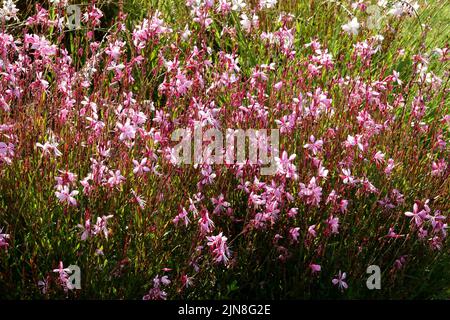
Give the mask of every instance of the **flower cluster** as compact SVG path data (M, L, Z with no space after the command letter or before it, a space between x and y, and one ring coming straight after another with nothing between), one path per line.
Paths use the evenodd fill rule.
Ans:
M8 248L9 245L8 240L10 237L10 235L5 233L2 233L2 229L0 227L0 248Z
M12 0L6 0L0 10L0 19L5 26L0 33L0 219L12 236L0 232L0 248L11 265L33 265L10 275L24 286L49 271L40 269L61 260L79 263L88 274L85 287L96 288L108 278L108 289L100 289L121 298L140 289L139 297L151 287L143 299L196 298L245 282L245 292L271 296L305 297L341 294L366 295L356 284L372 261L390 272L384 285L394 287L415 278L407 273L444 262L443 253L448 252L449 162L450 117L447 98L449 44L440 43L441 48L426 47L427 27L420 36L421 47L405 42L401 32L392 32L411 21L420 7L413 1L378 2L387 24L378 30L367 28L367 1L320 4L330 12L322 13L299 0L291 7L277 0L182 0L186 15L181 23L168 18L162 8L138 22L121 12L111 23L95 1L83 8L80 30L65 30L66 6L57 1L36 6L36 12L18 27L10 23L20 16ZM200 160L191 165L177 162L177 142L172 137L178 128L195 135L198 125L202 134L210 129L221 130L227 138L247 129L280 129L279 151L272 149L263 134L248 140L273 158L274 174L261 175L262 159L214 163L214 157L233 155L237 146L224 145L215 137L202 140ZM61 261L55 272L64 291L72 293L68 271ZM57 296L47 279L41 283L42 291ZM312 23L302 17L306 12L323 17ZM316 31L319 20L326 21L325 33ZM170 277L157 275L163 267L171 271ZM185 150L190 155L198 147L190 145ZM133 291L117 287L133 285Z

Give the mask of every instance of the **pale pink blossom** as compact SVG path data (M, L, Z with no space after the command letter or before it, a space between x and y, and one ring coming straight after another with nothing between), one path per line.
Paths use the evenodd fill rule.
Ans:
M133 160L134 170L133 168L133 173L137 175L142 175L145 173L150 171L150 168L146 166L147 162L147 158L145 156L140 162L136 160Z
M65 202L70 205L75 206L77 205L77 202L75 198L74 198L79 192L78 190L74 190L70 191L68 186L63 186L60 190L55 192L55 194L59 200L59 201L63 203Z
M7 248L9 245L8 241L10 237L10 235L5 233L1 233L3 232L2 228L0 228L0 249L3 248Z
M311 271L313 274L317 273L321 271L321 266L317 264L312 264L312 262L309 266L311 270Z
M215 262L218 263L222 262L224 265L228 264L230 253L227 243L227 237L223 236L222 232L215 236L209 236L207 237L208 243L207 243L213 255L214 259Z
M338 286L339 289L341 289L341 291L348 288L348 284L345 281L346 277L346 273L344 272L343 274L340 270L336 278L335 277L332 281L333 284Z

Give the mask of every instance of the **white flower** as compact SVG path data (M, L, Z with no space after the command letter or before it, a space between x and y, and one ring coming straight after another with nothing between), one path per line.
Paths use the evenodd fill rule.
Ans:
M17 16L17 12L19 11L16 7L15 3L11 0L4 0L3 5L3 6L0 10L0 18L4 18L7 22L8 21L11 19L18 20Z
M377 3L378 6L384 8L388 5L388 1L386 0L379 0Z
M241 16L241 20L240 22L242 27L245 31L249 32L251 28L251 22L248 18L248 16L244 13L242 13Z
M346 24L342 25L342 29L349 34L357 35L359 30L360 25L356 17L354 18Z
M399 17L404 13L404 9L402 3L400 2L396 2L388 12L388 14L393 15Z
M436 47L432 52L432 53L437 55L440 59L441 58L444 56L444 50L440 48Z
M413 13L418 11L420 7L421 6L417 3L419 2L414 2L406 0L406 2L409 4L405 5L405 11L409 13L409 14L413 14Z
M242 0L232 0L232 10L237 11L241 11L245 6L246 8L246 3Z
M402 1L398 1L394 3L392 7L388 12L388 14L398 17L402 16L403 14L407 14L412 15L419 10L419 6L418 2L413 2L409 0L406 0Z
M383 36L379 34L376 35L372 37L376 42L380 42L380 43L384 41L384 36Z
M260 4L261 8L268 8L268 9L272 8L277 4L277 0L260 0Z
M244 13L242 13L240 17L241 17L241 21L240 22L242 27L245 31L249 33L251 31L252 27L254 28L258 28L259 23L259 19L257 15L255 14L254 13L251 21L248 16Z

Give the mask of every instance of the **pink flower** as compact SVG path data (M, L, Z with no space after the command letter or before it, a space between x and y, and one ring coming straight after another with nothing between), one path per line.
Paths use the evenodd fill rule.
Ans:
M89 175L81 180L80 183L83 187L83 192L85 195L89 195L93 189L93 187L90 183L89 181L92 181L93 179L92 173L89 174Z
M134 170L133 168L133 173L137 175L142 175L146 172L150 172L150 168L146 166L147 160L148 159L144 157L139 163L137 160L133 160Z
M64 268L62 260L61 262L60 260L58 269L54 269L53 271L54 273L58 273L59 277L59 279L58 279L60 284L64 289L64 291L70 290L74 289L73 285L69 280L69 278L71 270L68 268Z
M121 54L122 54L121 49L125 44L124 42L116 40L114 44L112 44L110 43L108 48L105 51L106 54L116 61L120 58Z
M351 173L350 169L344 169L346 168L342 169L342 173L344 173L339 176L342 178L344 184L354 185L357 181L351 174Z
M380 151L377 151L375 155L374 154L373 158L378 166L379 165L380 165L384 163L384 160L385 154Z
M334 218L332 214L329 218L328 217L327 223L330 229L332 234L338 234L339 232L339 218Z
M395 239L403 237L405 235L398 235L394 230L394 228L390 227L388 233L387 237L390 238Z
M290 178L297 179L297 176L296 169L295 165L291 163L296 157L296 154L292 154L292 155L288 157L287 152L283 151L281 158L277 157L275 157L275 159L277 167L277 172L284 175L289 179Z
M47 279L40 280L39 279L38 284L39 289L40 287L41 293L45 295L47 293L48 289L48 276Z
M295 217L298 213L298 208L292 208L288 211L287 215L289 215L287 216L292 218Z
M215 206L215 207L213 211L213 214L219 214L224 211L228 211L230 208L230 203L225 201L223 194L220 194L217 199L215 198L210 199Z
M402 269L405 266L406 262L406 256L401 256L401 257L395 260L394 264L394 268L398 270Z
M116 170L115 172L111 170L109 171L110 177L107 182L108 183L110 187L118 186L119 185L124 181L126 180L125 177L122 176L120 170Z
M418 235L419 239L423 240L428 237L428 230L424 229L421 226L418 231Z
M355 146L359 146L357 147L362 151L364 151L364 146L361 141L362 141L362 135L357 135L354 137L350 135L348 135L347 139L344 143L344 144L347 148Z
M321 271L321 266L317 264L312 264L312 262L309 266L311 270L311 271L313 274L317 273Z
M315 223L314 225L309 226L308 229L308 234L311 235L314 239L317 235L317 233L315 229L316 227Z
M176 86L176 90L179 95L183 95L187 93L187 92L191 87L193 82L187 79L184 73L182 73L179 69L178 72L176 76L175 84Z
M443 135L441 134L439 134L437 138L437 141L435 145L436 147L443 151L445 150L447 144Z
M208 27L213 21L208 14L208 12L204 10L202 10L194 9L194 13L196 14L196 17L193 18L193 21L198 23L206 28L208 28Z
M419 207L417 203L414 203L413 208L413 212L404 212L405 216L414 218L414 223L415 221L416 226L421 226L425 217L426 212L422 210L419 211Z
M133 196L134 201L137 203L142 210L145 209L146 203L146 202L142 196L138 194L132 189L131 192Z
M399 75L400 77L400 73L394 70L393 69L392 81L397 82L398 85L402 85L402 80L401 82Z
M318 169L318 176L325 179L327 178L329 172L330 171L326 169L326 168L322 166L322 162L320 161Z
M39 36L35 34L31 35L29 34L25 34L25 38L24 40L25 44L30 45L31 43L31 49L37 50L36 51L37 55L38 54L43 58L48 58L51 56L55 55L57 51L57 47L55 45L51 45L51 43L43 36L39 37Z
M96 26L100 24L100 20L103 16L103 14L101 10L97 8L96 7L94 4L93 6L89 8L87 12L83 14L83 19L81 19L85 22L89 22L92 23L93 26Z
M348 200L344 199L342 199L339 204L340 211L343 213L346 213L347 212L348 204Z
M379 193L379 190L366 178L362 178L360 182L362 183L363 191L367 193Z
M274 84L274 88L277 92L278 91L282 88L283 84L283 82L281 81L278 82Z
M230 12L232 7L232 3L228 0L221 0L217 1L219 2L218 6L217 11L225 15L229 13ZM193 2L194 1L190 2L193 3Z
M120 132L120 134L119 138L121 141L126 140L131 140L135 138L136 130L134 126L130 124L132 122L131 121L128 117L126 121L124 124L123 124L119 122L118 121L116 125Z
M447 169L447 164L445 160L443 159L441 159L437 161L438 162L433 161L432 166L432 173L431 171L432 176L443 176L445 173Z
M334 189L330 192L330 193L327 198L326 203L327 204L331 202L332 204L336 204L336 203L338 199L338 195Z
M71 172L67 171L58 170L62 175L55 178L57 182L57 185L62 186L68 185L67 186L75 184L77 177L77 175Z
M338 285L338 288L342 290L347 289L348 287L347 283L344 281L346 277L346 273L344 272L343 274L340 270L339 273L336 278L333 279L332 282L334 285Z
M13 157L14 155L14 144L10 143L8 143L0 142L0 157Z
M230 254L230 252L227 245L227 239L224 235L223 237L222 232L215 236L208 236L207 238L208 242L207 244L210 248L214 257L214 261L217 263L223 262L226 265L228 262Z
M321 200L322 192L322 188L316 184L316 179L314 176L310 181L307 187L304 183L300 183L300 190L298 194L305 199L307 204L319 206L319 204Z
M50 152L53 152L55 157L59 157L63 154L57 148L59 144L58 144L54 138L51 138L50 141L43 143L45 144L37 143L36 144L37 147L42 149L43 153L43 155L48 155L52 153Z
M167 294L162 288L163 286L167 286L172 282L167 278L169 277L165 276L160 277L157 275L153 280L153 287L149 290L148 294L143 297L143 300L166 300L167 296Z
M96 235L102 232L107 240L109 233L108 226L108 220L112 218L113 216L114 215L109 215L107 216L103 215L102 217L98 217L97 220L96 224L94 225L94 229L93 234Z
M181 279L182 281L183 287L188 288L193 285L193 277L189 277L188 275L184 274L183 274Z
M74 206L78 205L77 204L76 199L73 197L75 196L80 192L76 190L70 191L68 186L63 186L60 191L56 191L55 193L60 202L66 202L71 205Z
M281 120L275 120L275 122L280 128L280 132L283 133L288 133L292 131L295 126L295 124L296 114L294 113L290 115L286 115L281 118Z
M135 28L133 32L133 44L140 50L145 47L149 40L153 39L158 38L159 35L173 31L171 29L165 26L164 22L161 18L161 12L157 10L153 16L150 21L147 19L143 19L142 23Z
M207 234L211 232L214 227L214 222L209 218L209 214L207 210L206 209L202 209L200 212L201 217L199 220L200 229L203 234Z
M289 233L291 237L294 242L298 242L299 232L300 228L298 227L294 227L296 228L291 228L289 231Z
M19 11L16 6L14 2L11 0L6 0L4 1L3 2L3 6L4 7L0 8L0 17L5 20L8 21L12 19L16 20L17 21L18 19L17 14Z
M90 220L89 218L85 220L85 222L84 226L80 224L76 225L82 230L81 239L83 241L85 241L91 234L92 230L91 229L91 225Z
M200 182L201 185L209 185L213 183L216 176L216 174L212 171L212 167L209 165L207 165L201 169L201 173L203 177L203 178Z
M169 285L171 282L169 278L167 277L169 276L162 276L160 279L160 283L165 286Z
M388 164L384 171L387 176L389 176L390 175L392 171L395 166L394 160L393 159L389 159L388 162Z
M433 229L438 230L442 230L442 229L445 225L444 223L446 219L446 217L442 215L440 210L436 210L434 214L429 216L429 221L430 221L433 228Z
M188 218L188 212L184 209L186 208L182 208L178 215L172 220L175 225L177 225L179 221L183 221L184 225L187 227L190 222L190 220Z
M8 240L10 237L10 235L5 233L2 233L3 230L0 227L0 249L3 248L7 248L9 246L8 241Z
M321 140L317 140L317 142L315 138L312 134L309 139L310 141L310 143L304 145L304 149L305 148L309 150L315 155L321 150L323 145L323 141Z

